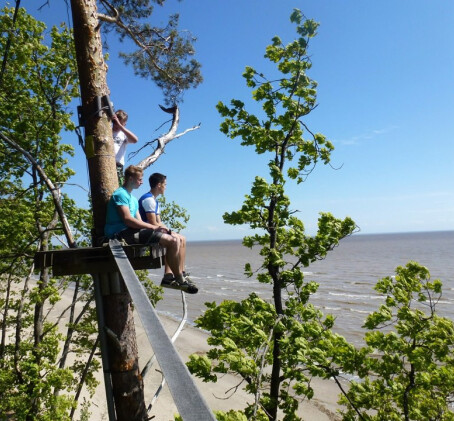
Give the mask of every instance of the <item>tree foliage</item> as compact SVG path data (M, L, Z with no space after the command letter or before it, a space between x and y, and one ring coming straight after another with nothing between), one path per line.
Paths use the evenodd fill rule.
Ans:
M0 298L2 311L0 317L1 338L0 353L0 414L13 414L17 420L65 420L73 417L77 399L83 386L93 391L97 383L92 374L100 367L95 357L97 329L92 299L90 277L83 276L60 279L52 278L46 269L36 277L33 270L33 257L36 251L43 251L57 246L62 230L62 223L42 174L53 180L61 205L78 241L82 246L89 235L91 220L89 211L77 207L72 199L61 193L61 188L73 173L67 166L67 157L73 153L72 147L61 142L60 131L74 129L67 108L69 103L77 94L77 78L71 33L66 27L47 29L44 24L35 20L23 9L19 9L15 26L13 24L13 9L4 8L0 17L0 32L5 35L0 40L0 55L4 57L8 38L10 46L0 88L0 131L3 137L0 152L0 216L3 222L0 234ZM35 158L43 173L6 141L6 137ZM71 291L72 299L65 305L60 305L64 291ZM63 318L67 320L66 324L55 322Z
M187 31L178 30L179 14L171 15L167 24L162 27L150 25L150 21L154 10L154 5L163 6L166 0L133 0L129 1L117 0L100 0L104 13L100 15L100 19L105 22L103 28L106 33L114 31L122 42L126 39L132 40L138 48L134 51L121 52L120 56L125 63L132 66L136 75L154 81L163 91L167 103L172 105L182 100L182 95L185 90L197 87L202 81L199 62L191 57L195 54L194 44L197 39Z
M187 212L187 210L174 202L167 202L164 196L162 196L159 201L161 209L161 217L163 222L169 227L173 230L178 232L184 229L186 225L190 218L190 216Z
M251 277L257 272L257 279L264 284L270 284L273 292L273 303L268 303L255 293L239 303L227 301L218 305L211 303L204 315L197 320L197 325L211 332L209 342L213 347L206 356L191 356L190 369L206 380L216 381L217 373L232 372L240 376L245 384L245 389L254 396L254 403L244 410L249 419L261 419L260 413L270 420L278 419L278 410L283 411L285 420L296 420L299 401L314 394L309 381L312 376L330 377L338 371L332 354L334 349L343 349L347 354L355 351L344 339L332 333L333 318L324 316L309 303L309 298L317 290L318 284L304 280L303 269L316 260L322 258L345 237L354 232L355 224L350 218L340 220L327 213L321 214L316 236L306 235L303 223L292 210L290 199L285 193L285 185L290 179L302 184L318 162L328 164L333 146L322 134L311 132L303 119L316 107L316 83L306 74L311 65L307 50L310 39L316 35L317 23L305 18L299 10L294 10L289 20L296 25L298 38L285 46L277 36L267 48L265 57L277 67L278 75L272 79L248 66L243 75L255 101L262 105L262 117L250 113L242 100L232 100L229 106L219 102L217 108L224 120L221 125L221 131L231 138L241 138L241 145L254 147L257 154L270 155L268 164L269 178L256 177L241 209L224 215L224 221L229 224L246 224L258 232L243 239L243 244L248 247L259 246L263 261L260 268L245 267L245 273Z
M318 162L328 164L333 146L323 135L309 131L304 119L316 106L316 83L306 75L311 66L307 50L310 39L316 34L317 24L295 9L290 20L297 25L298 38L285 46L277 36L267 48L265 57L277 66L279 75L271 79L248 66L243 75L255 101L262 105L262 117L249 113L243 100L232 100L229 106L219 102L218 109L223 118L220 130L231 138L241 138L241 145L254 147L257 154L271 155L268 165L269 178L256 177L241 209L224 215L226 224L248 224L256 233L243 239L243 244L248 247L259 246L262 263L258 269L246 264L245 273L272 287L273 302L266 302L257 292L240 302L207 303L207 310L195 323L212 333L207 342L212 346L206 355L192 355L188 364L191 370L206 381L217 381L219 373L235 373L255 400L242 412L246 419L293 420L301 419L298 410L300 400L312 397L311 377L333 378L342 390L340 402L347 408L341 411L344 420L453 420L454 416L450 406L453 398L453 322L435 314L436 305L441 296L441 281L431 281L427 269L414 262L398 268L395 277L387 277L378 282L376 289L386 297L385 304L367 318L365 326L369 331L365 337L367 346L357 349L331 330L335 322L332 316L325 316L310 303L310 296L317 291L318 284L305 280L303 269L316 260L322 258L346 236L354 231L355 225L350 218L340 220L327 213L320 214L316 236L306 236L303 224L292 209L290 199L285 193L285 185L290 179L303 184ZM344 372L360 378L347 388L339 381ZM232 413L232 419L236 419L242 414Z
M347 408L343 413L343 420L361 419L366 420L454 420L454 413L451 406L454 398L454 323L450 320L436 314L436 306L442 296L442 285L440 280L431 280L429 270L415 262L410 262L404 267L397 267L395 276L381 279L374 288L384 296L385 303L367 317L364 326L368 331L365 336L367 347L358 351L354 371L348 371L360 377L361 381L352 381L348 393L340 400Z

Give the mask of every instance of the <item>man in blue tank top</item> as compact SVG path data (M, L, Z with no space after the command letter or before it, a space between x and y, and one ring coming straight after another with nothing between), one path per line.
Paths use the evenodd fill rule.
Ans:
M143 221L146 221L153 225L157 225L163 230L167 230L167 233L178 240L179 244L180 270L182 272L185 279L190 285L192 282L189 278L188 273L185 272L186 238L182 235L172 231L162 222L160 214L161 214L158 196L164 194L167 184L165 175L158 173L154 173L149 177L150 191L141 196L139 200L139 211ZM161 283L161 286L171 288L178 288L178 284L175 279L174 272L168 264L166 259L164 276Z
M129 166L125 171L125 179L124 184L113 193L108 203L105 228L105 235L109 238L116 238L124 240L129 244L150 244L157 243L166 248L166 263L169 267L173 278L172 288L179 289L192 294L198 292L197 287L191 282L184 277L181 269L181 252L180 250L181 242L178 237L171 235L170 230L159 225L143 221L140 215L138 201L132 194L132 190L139 188L143 182L143 172L142 168L134 166Z

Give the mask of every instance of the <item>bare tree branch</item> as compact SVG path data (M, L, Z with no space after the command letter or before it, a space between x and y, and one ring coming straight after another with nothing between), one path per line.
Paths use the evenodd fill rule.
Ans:
M163 111L172 114L172 123L170 128L168 132L158 138L146 143L141 149L129 155L133 157L146 147L150 146L154 141L157 141L158 145L152 153L146 158L141 161L137 166L143 169L147 168L151 165L164 153L165 147L169 142L182 136L191 131L199 129L201 125L200 123L197 125L187 129L182 132L177 134L179 119L180 114L178 106L167 108L160 106Z

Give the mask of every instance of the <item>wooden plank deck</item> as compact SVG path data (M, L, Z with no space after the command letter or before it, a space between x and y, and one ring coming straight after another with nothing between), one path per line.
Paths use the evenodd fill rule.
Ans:
M54 276L58 276L112 272L116 272L116 266L107 243L106 246L69 249L52 250L43 252L37 252L34 257L35 269L42 269L47 267L51 267ZM159 245L128 245L124 246L125 252L134 270L145 269L156 269L162 267L164 263L165 249Z

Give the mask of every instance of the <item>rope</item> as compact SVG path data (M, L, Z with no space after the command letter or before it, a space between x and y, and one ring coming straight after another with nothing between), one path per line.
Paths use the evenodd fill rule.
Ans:
M170 391L181 417L185 421L216 421L213 414L197 387L189 372L164 329L154 308L150 302L143 286L137 277L120 243L116 240L109 240L109 247L118 269L132 298L145 331L155 353L158 362L168 383Z

